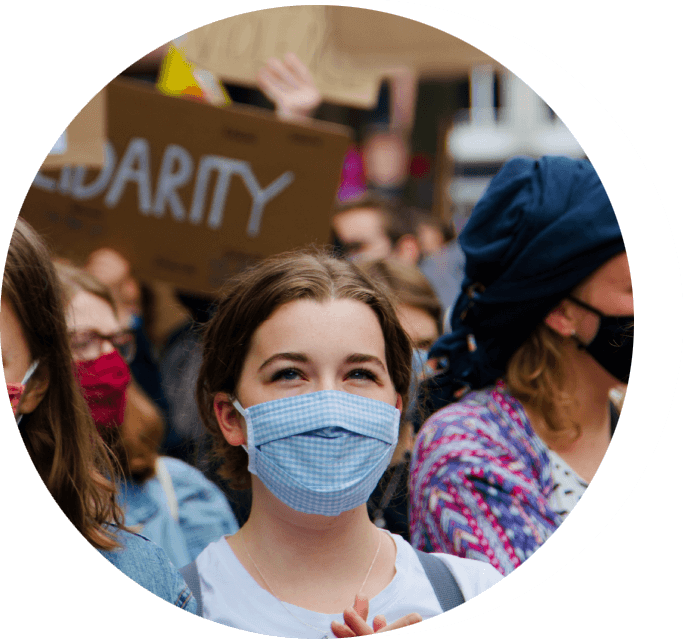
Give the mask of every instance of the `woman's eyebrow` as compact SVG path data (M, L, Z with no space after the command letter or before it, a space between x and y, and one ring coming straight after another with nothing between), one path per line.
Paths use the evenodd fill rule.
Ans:
M372 355L356 353L349 356L345 361L350 364L365 363L373 363L379 366L381 369L386 371L385 365L383 363L378 357Z
M292 353L286 352L284 353L278 353L266 359L261 365L258 370L261 370L270 364L276 361L292 361L304 363L308 363L310 361L308 357L301 353ZM355 353L348 356L345 362L349 364L368 363L373 363L380 367L382 370L386 370L386 368L382 361L374 355Z
M264 361L261 365L258 370L260 371L272 362L281 360L301 362L302 363L307 363L309 360L307 356L303 354L299 353L279 353L270 357Z

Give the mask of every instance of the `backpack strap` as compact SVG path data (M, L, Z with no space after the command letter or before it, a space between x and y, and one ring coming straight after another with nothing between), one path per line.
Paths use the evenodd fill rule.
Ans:
M197 603L197 610L196 614L199 616L203 616L203 610L202 599L199 576L196 561L194 561L179 570L186 583L190 589Z
M160 483L166 497L169 510L174 521L177 523L179 522L179 507L177 498L171 476L161 456L157 456L155 463L156 476Z
M415 550L418 557L434 591L441 608L445 612L465 602L464 596L452 573L449 569L445 562L436 556L419 550Z

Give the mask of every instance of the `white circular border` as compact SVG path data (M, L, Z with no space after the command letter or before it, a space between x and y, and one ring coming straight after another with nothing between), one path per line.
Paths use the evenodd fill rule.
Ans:
M442 30L469 43L501 63L531 87L560 117L581 145L598 172L616 212L623 233L632 274L638 337L635 342L630 383L618 430L587 493L557 532L526 562L494 587L458 608L411 627L383 634L403 634L436 628L474 617L511 601L546 580L579 554L606 526L629 496L652 456L667 419L678 377L683 339L683 300L679 267L669 223L655 187L637 153L620 127L594 97L568 73L543 54L503 31L468 17L433 7L386 0L357 1L318 3L378 10L412 19ZM660 318L675 318L661 331Z

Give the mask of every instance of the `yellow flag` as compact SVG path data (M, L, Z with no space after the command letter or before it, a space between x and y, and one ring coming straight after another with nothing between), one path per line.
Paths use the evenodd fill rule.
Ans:
M226 106L231 104L230 97L220 81L210 71L203 69L188 61L180 49L171 44L167 53L162 63L157 84L160 91L167 95L182 96L220 106Z

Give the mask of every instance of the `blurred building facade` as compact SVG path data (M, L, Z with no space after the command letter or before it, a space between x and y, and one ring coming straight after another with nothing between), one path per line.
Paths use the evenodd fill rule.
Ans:
M474 205L483 193L491 178L511 156L524 155L536 158L550 154L580 158L585 156L584 151L569 130L544 101L520 79L509 71L494 71L493 67L486 65L473 68L469 80L470 103L468 108L457 111L446 137L445 153L450 166L450 175L441 187L446 190L445 197L456 228L462 228Z

